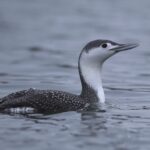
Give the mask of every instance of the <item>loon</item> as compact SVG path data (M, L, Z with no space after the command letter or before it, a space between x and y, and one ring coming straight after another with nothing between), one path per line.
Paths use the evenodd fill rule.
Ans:
M100 39L92 41L91 41L85 45L85 46L82 50L79 56L78 63L78 67L82 88L81 95L77 95L66 92L54 90L44 90L32 89L24 90L10 94L9 95L2 98L0 98L0 112L16 112L20 110L25 110L23 111L27 112L31 110L34 112L43 113L59 113L69 111L77 111L84 108L86 105L94 103L101 104L105 103L105 97L101 79L101 74L103 63L110 57L119 52L127 50L132 49L138 46L138 44L136 43L120 44L109 40L105 40Z

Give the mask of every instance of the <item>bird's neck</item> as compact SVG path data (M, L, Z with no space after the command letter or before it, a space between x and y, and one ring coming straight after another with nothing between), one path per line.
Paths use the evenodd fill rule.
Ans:
M104 91L102 86L101 73L102 65L101 65L98 63L88 62L80 60L78 65L79 69L79 71L82 87L81 97L88 101L89 102L96 102L103 103L105 102L105 98Z

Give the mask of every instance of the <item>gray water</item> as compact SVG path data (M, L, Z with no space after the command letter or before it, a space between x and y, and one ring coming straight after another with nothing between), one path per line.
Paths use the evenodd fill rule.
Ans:
M77 67L77 62L80 51L85 44L91 40L100 38L112 40L118 42L139 42L141 46L136 49L118 54L106 62L103 68L103 81L106 97L106 112L89 112L83 113L69 112L51 115L34 114L26 115L16 115L0 114L0 149L7 150L24 150L28 149L37 150L56 150L60 149L69 150L76 150L80 149L85 150L149 150L150 148L150 1L148 0L94 0L36 0L0 0L0 97L16 91L30 88L47 89L57 89L72 92L78 94L81 90Z

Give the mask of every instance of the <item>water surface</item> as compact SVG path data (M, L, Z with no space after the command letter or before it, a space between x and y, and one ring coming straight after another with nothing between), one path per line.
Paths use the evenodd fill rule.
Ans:
M150 0L128 0L124 1L116 0L92 0L78 0L74 1L66 0L29 0L0 0L0 95L1 97L9 93L16 91L30 88L47 89L57 89L72 92L78 94L81 90L77 67L77 60L81 49L88 41L100 38L104 38L113 40L117 42L132 42L136 41L140 42L140 47L134 50L118 54L112 58L104 65L103 72L103 79L107 102L106 107L106 112L89 112L85 113L69 112L46 116L38 114L24 115L14 115L0 114L0 144L2 149L21 150L19 149L46 150L50 149L53 150L61 149L72 150L82 149L89 150L93 149L98 150L146 150L150 149L150 64L150 41Z

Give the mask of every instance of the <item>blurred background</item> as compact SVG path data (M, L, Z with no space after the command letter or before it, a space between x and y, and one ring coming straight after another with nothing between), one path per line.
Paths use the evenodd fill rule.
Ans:
M81 50L86 43L92 40L99 39L108 39L113 41L122 43L129 42L139 42L141 46L133 50L118 54L109 60L105 65L103 69L103 82L105 90L107 103L107 109L106 113L96 113L82 114L74 112L69 112L55 115L35 117L36 116L4 115L0 115L0 144L2 149L26 149L27 147L33 149L64 149L68 150L85 149L100 149L125 150L132 149L141 150L150 149L149 139L150 135L150 0L91 0L77 0L73 1L67 0L0 0L0 97L15 91L31 88L46 89L57 89L72 92L78 94L81 90L77 67L78 56Z

